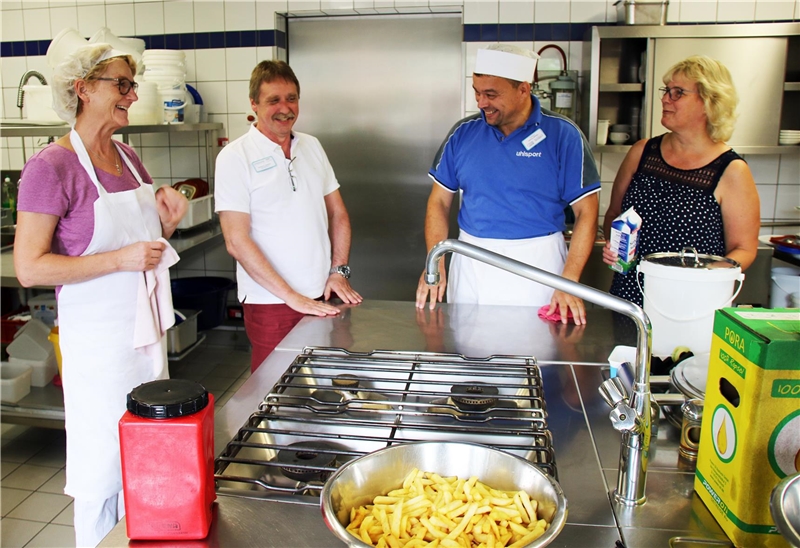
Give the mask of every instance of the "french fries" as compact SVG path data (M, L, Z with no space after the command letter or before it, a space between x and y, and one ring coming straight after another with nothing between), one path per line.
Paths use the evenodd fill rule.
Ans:
M537 518L537 501L531 499L525 491L503 491L492 489L474 477L465 480L454 477L442 477L437 474L413 469L405 479L401 488L376 497L372 504L351 509L347 531L367 544L380 548L499 548L503 547L520 548L540 537L550 527L546 520Z

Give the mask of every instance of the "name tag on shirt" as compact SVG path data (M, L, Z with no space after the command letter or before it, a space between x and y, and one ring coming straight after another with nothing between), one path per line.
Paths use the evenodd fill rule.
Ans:
M251 164L256 172L261 172L266 171L273 168L277 165L275 161L272 157L267 157L260 159L253 162Z
M522 143L526 150L530 150L534 147L540 142L546 138L546 136L542 129L540 128L524 139Z

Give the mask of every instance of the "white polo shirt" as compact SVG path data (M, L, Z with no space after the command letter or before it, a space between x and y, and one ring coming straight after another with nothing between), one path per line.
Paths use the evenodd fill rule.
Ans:
M251 218L251 237L280 276L296 291L309 298L319 298L323 293L331 263L331 248L328 230L328 220L324 197L340 187L321 144L315 137L294 131L291 146L291 163L286 159L280 146L269 139L252 125L247 133L222 149L216 160L215 183L215 211L235 211L249 214ZM285 302L254 281L237 261L238 300L251 304L273 304Z

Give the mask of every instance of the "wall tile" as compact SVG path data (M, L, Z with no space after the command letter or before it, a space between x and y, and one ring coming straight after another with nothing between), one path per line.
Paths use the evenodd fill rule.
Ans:
M78 17L78 29L81 35L87 38L91 37L93 34L106 25L105 6L101 5L80 5L77 7Z
M219 31L224 29L224 4L219 1L211 1L209 2L194 2L194 27L195 32L202 32Z
M463 47L465 63L464 68L464 72L465 76L469 77L473 74L476 62L477 52L479 49L483 49L488 45L480 42L466 42ZM471 78L466 89L471 93Z
M106 25L116 36L133 36L137 34L146 34L142 32L137 33L134 6L132 3L122 3L118 4L110 4L106 6Z
M200 145L199 134L192 132L177 132L169 134L169 143L171 147L188 147L192 146L196 147Z
M7 170L11 169L10 166L9 155L7 147L0 147L0 169Z
M256 9L255 2L251 0L246 1L242 0L226 0L224 5L225 25L225 30L253 30L256 19Z
M204 103L206 107L206 111L210 114L222 114L227 112L227 84L222 80L217 82L207 82L203 84L203 91L201 92L204 99Z
M785 219L796 220L798 216L797 206L800 206L800 185L777 185L775 219Z
M778 185L791 185L800 186L800 156L795 154L793 155L781 155L780 159L778 181Z
M605 153L596 156L596 160L600 168L601 181L604 182L614 182L613 181L620 166L625 157L625 153Z
M288 1L284 0L285 1L260 1L256 2L256 13L257 29L264 30L274 29L276 25L275 20L275 13L286 13L288 9Z
M3 11L2 20L2 41L20 41L25 39L23 19L23 11L19 10L12 11Z
M790 0L756 0L755 19L757 21L791 20L795 16L794 9L794 3Z
M608 210L613 184L610 182L601 182L601 189L599 197L599 215L604 216L606 211ZM599 225L602 226L602 220Z
M321 0L320 5L321 9L327 13L335 13L339 11L349 11L354 9L354 4L353 0ZM398 2L396 2L397 7Z
M745 158L752 173L756 184L761 185L770 185L777 184L778 180L778 170L780 158L778 155L747 155Z
M225 49L200 49L195 52L196 61L195 70L197 82L212 81L221 81L226 79L225 58Z
M185 54L186 74L186 78L185 78L187 82L195 82L195 84L197 80L196 75L196 51L205 51L203 50L183 50Z
M533 2L530 0L500 0L499 5L499 23L533 23Z
M23 158L22 149L20 148L8 148L9 162L9 169L14 170L20 170L23 168L25 161Z
M249 47L247 48L230 48L225 51L226 61L226 75L228 80L242 80L249 79L251 73L257 62L256 47Z
M161 147L148 147L141 148L141 158L149 173L154 178L171 178L170 150L167 146ZM168 137L165 133L163 137Z
M4 0L0 3L0 11L7 12L5 11L22 10L22 2L18 1Z
M681 4L681 0L670 0L667 10L667 23L678 23L682 20L680 18Z
M141 139L142 147L154 147L163 148L169 146L169 136L165 133L156 133L154 134L142 134Z
M777 185L757 185L757 190L759 195L760 205L760 215L761 219L771 220L774 218L776 201Z
M49 83L52 78L52 71L47 64L46 58L43 54L38 56L27 57L27 70L35 70L39 72L44 75Z
M50 18L50 9L25 9L23 12L23 20L25 41L35 40L51 39ZM2 39L6 40L5 35Z
M534 23L562 23L569 22L570 18L570 2L547 0L544 1L540 0L534 4Z
M499 19L499 2L496 0L469 0L464 3L463 20L464 24L482 23L498 23Z
M78 28L78 15L76 5L68 6L59 5L50 9L50 18L51 32L49 38L55 37L63 28Z
M169 149L170 155L171 177L174 179L184 180L196 176L199 168L199 149L196 147L173 147Z
M243 113L250 114L252 111L249 99L249 81L227 81L227 111L229 114L238 113Z
M7 57L2 59L2 63L0 63L0 70L4 84L7 88L11 89L13 85L14 96L20 80L27 69L27 62L25 57ZM6 112L10 112L14 111L7 108ZM14 102L15 104L16 99L14 97ZM10 105L6 104L7 107Z
M164 32L169 34L174 33L189 33L194 32L194 6L195 2L187 1L173 2L164 2Z
M267 47L256 47L256 64L264 60L276 60L276 48L272 46Z
M154 2L152 3L138 3L134 5L135 25L136 35L143 35L164 34L164 5L160 2Z
M590 1L574 1L570 2L570 22L579 22L602 23L606 22L606 4L605 0L592 0Z
M716 0L682 0L680 8L680 22L684 23L703 22L715 22L717 14L717 4Z
M253 114L252 112L237 114L228 114L226 125L228 129L228 136L231 141L238 138L243 135L248 131L251 124L246 118L247 114Z
M288 0L287 11L291 13L296 12L300 12L307 11L311 12L318 11L321 13L321 4L320 0Z
M755 0L719 0L717 10L717 22L752 22L755 17Z

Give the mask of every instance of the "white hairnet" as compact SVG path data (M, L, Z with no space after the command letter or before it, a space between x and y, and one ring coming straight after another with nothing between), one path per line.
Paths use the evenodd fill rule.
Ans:
M74 88L74 83L77 79L84 78L92 68L102 61L110 58L127 56L130 64L135 67L135 63L129 55L114 49L108 44L91 44L79 48L68 56L53 69L52 85L53 107L58 117L74 126L79 99Z

